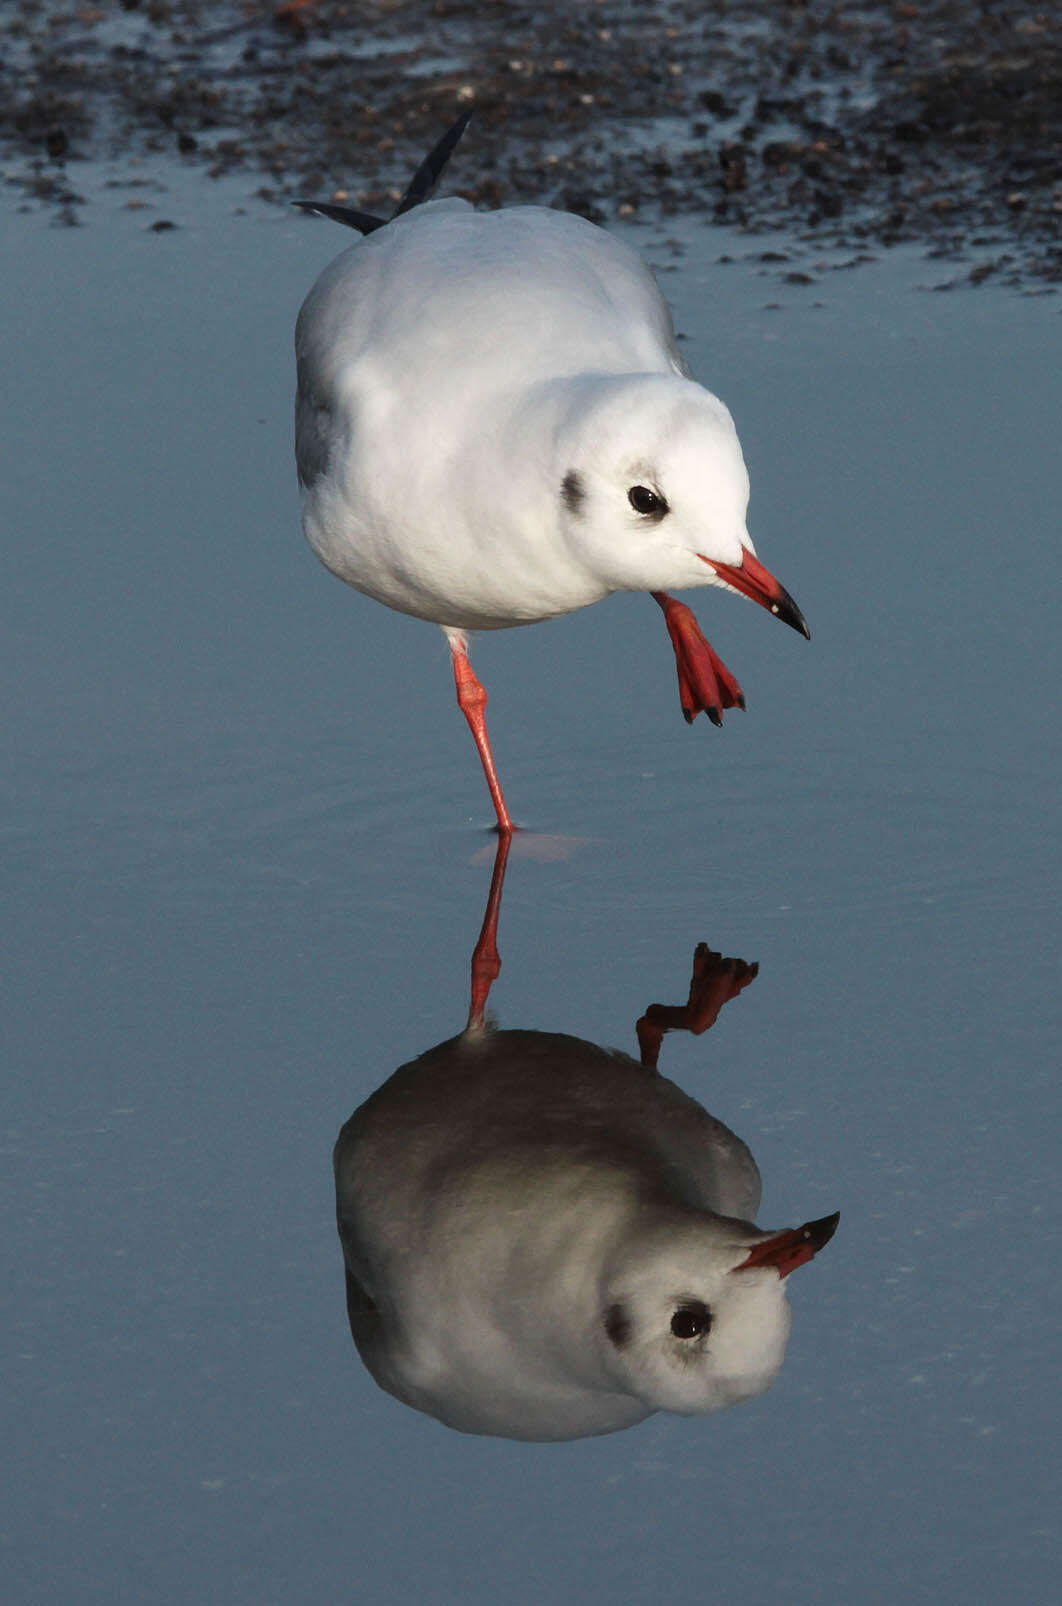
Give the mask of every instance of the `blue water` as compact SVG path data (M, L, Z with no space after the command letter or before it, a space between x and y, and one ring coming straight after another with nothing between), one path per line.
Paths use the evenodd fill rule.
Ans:
M751 1144L764 1178L763 1225L781 1227L840 1209L836 1240L793 1280L794 1330L783 1376L764 1399L706 1420L661 1417L611 1438L541 1447L461 1437L376 1391L349 1343L329 1157L339 1124L391 1070L464 1024L470 956L490 878L490 808L437 631L355 596L320 569L300 539L291 452L291 327L302 293L343 239L325 223L226 206L217 190L175 203L181 229L157 236L115 203L65 231L32 216L6 217L3 608L9 680L4 818L8 950L5 1151L6 1442L12 1461L3 1564L12 1601L438 1602L663 1600L695 1593L735 1605L1046 1599L1056 1577L1053 1403L1058 1367L1056 1160L1057 608L1059 298L988 289L932 294L942 268L910 254L792 287L756 260L762 244L686 227L675 259L649 229L630 236L661 265L694 371L731 404L749 460L757 548L809 617L812 643L721 593L691 595L707 635L744 684L749 712L686 728L660 614L646 598L619 598L570 619L475 642L499 766L514 815L537 831L576 838L565 860L513 857L503 907L496 1018L627 1048L646 1003L683 997L696 940L761 963L760 977L704 1039L668 1038L660 1066Z

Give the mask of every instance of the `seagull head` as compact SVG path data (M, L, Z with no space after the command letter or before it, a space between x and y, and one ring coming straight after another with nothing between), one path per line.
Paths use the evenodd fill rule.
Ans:
M807 636L808 628L793 599L757 558L746 524L749 479L731 413L719 399L695 382L675 374L654 373L627 375L588 375L566 382L566 407L556 438L555 475L559 514L571 549L614 591L655 591L715 585L746 596Z
M808 1261L832 1238L838 1219L837 1214L781 1232L764 1233L751 1224L730 1218L705 1215L680 1223L657 1223L627 1240L606 1269L601 1292L599 1349L618 1388L637 1397L650 1409L689 1414L705 1413L754 1397L770 1386L782 1366L791 1322L785 1278Z

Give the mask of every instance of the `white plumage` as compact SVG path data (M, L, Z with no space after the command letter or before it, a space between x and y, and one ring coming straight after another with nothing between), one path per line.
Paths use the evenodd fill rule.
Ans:
M760 1175L745 1144L673 1083L621 1054L563 1034L471 1029L398 1070L345 1124L334 1151L338 1223L345 1257L350 1324L362 1358L379 1384L403 1401L462 1431L533 1440L568 1439L625 1429L658 1410L700 1414L743 1400L766 1390L782 1364L791 1319L783 1278L829 1240L835 1216L785 1233L766 1234L752 1223L760 1197Z
M326 565L356 588L404 612L463 630L513 626L572 611L618 591L720 583L699 552L736 566L751 543L745 528L748 482L734 426L723 404L686 377L674 346L669 314L651 275L635 254L604 231L570 214L530 207L480 214L458 199L421 206L349 249L325 270L301 309L296 336L298 367L297 455L307 536ZM639 483L665 494L670 512L663 518L641 516L629 503L628 490Z
M650 591L664 610L677 658L684 714L691 720L702 708L718 724L723 708L744 703L739 687L667 587L723 586L751 597L806 634L806 625L791 598L757 559L746 526L748 478L733 421L724 404L689 377L676 346L669 311L647 267L625 244L579 217L535 206L481 213L453 198L410 209L372 232L326 267L301 308L296 333L298 376L296 443L306 536L325 565L353 587L386 605L443 626L452 651L460 701L476 737L503 831L512 829L490 757L483 716L486 698L467 661L467 632L541 621L585 606L618 591Z

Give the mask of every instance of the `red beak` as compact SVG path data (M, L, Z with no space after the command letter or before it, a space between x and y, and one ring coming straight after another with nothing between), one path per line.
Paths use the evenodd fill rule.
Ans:
M740 566L727 565L698 555L727 584L745 596L765 607L774 615L810 639L810 632L801 612L789 594L752 553L745 548Z
M741 1270L767 1266L775 1267L781 1279L812 1259L833 1236L839 1221L839 1212L824 1218L809 1222L800 1227L775 1234L755 1245L747 1258L734 1270Z

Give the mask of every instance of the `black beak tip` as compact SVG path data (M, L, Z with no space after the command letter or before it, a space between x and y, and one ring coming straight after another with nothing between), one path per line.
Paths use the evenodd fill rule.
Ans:
M816 1251L820 1250L831 1240L835 1233L840 1219L840 1212L836 1212L831 1215L808 1223L805 1230Z
M806 639L810 640L810 631L802 612L788 593L783 591L777 601L771 603L771 612L779 619L802 634Z

